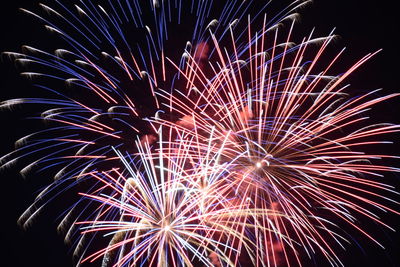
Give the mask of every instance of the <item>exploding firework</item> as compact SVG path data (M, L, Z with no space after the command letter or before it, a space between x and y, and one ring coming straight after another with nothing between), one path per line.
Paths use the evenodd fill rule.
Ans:
M58 36L66 45L52 53L30 46L23 46L23 53L10 52L4 54L15 59L18 64L29 65L30 70L21 74L37 81L39 87L50 93L55 98L27 98L4 101L1 106L5 108L11 108L21 104L39 104L45 109L39 117L50 125L47 129L33 133L19 139L16 143L16 150L1 158L2 168L12 166L17 160L28 163L20 172L24 176L33 170L38 172L50 169L56 169L54 179L58 182L46 188L32 207L21 219L21 223L29 223L32 215L36 214L36 206L41 206L42 196L53 190L54 186L91 170L102 168L106 165L112 166L116 158L111 146L123 148L133 153L136 137L153 136L155 130L143 119L152 116L163 107L155 93L161 89L172 90L179 83L180 73L169 66L166 72L168 60L173 60L180 68L185 68L187 56L191 55L199 66L206 60L207 44L211 37L208 33L211 29L220 41L225 39L229 29L236 29L238 20L245 19L248 10L257 6L264 10L270 3L255 5L252 1L246 2L234 1L218 5L210 1L149 1L141 4L137 1L115 4L94 5L90 0L81 2L71 7L57 0L54 7L43 4L39 4L44 13L21 10L45 24L46 29ZM274 25L291 16L292 11L309 1L296 1L271 19L270 25ZM262 14L257 11L252 21ZM182 50L177 52L176 46L182 46ZM181 36L175 39L177 30ZM220 12L210 12L214 8ZM210 16L215 13L219 14L215 17Z
M45 24L46 28L61 38L65 46L52 53L29 46L23 46L23 53L8 52L4 54L30 69L22 74L36 80L41 88L51 93L55 98L27 98L4 101L0 106L8 108L21 104L39 104L45 109L40 117L51 125L46 129L26 136L16 142L17 149L1 158L2 169L17 162L29 162L21 171L24 176L33 171L55 170L55 182L43 190L32 205L20 218L19 223L26 228L48 202L72 187L81 192L61 220L58 228L68 242L74 242L78 265L102 261L102 266L235 266L248 265L261 266L302 265L303 256L323 255L333 267L342 263L334 247L343 247L352 240L340 227L346 225L379 245L379 241L357 223L358 217L365 217L384 227L391 228L379 219L377 211L399 212L390 206L396 193L393 187L381 181L382 173L399 171L381 161L392 156L369 152L369 147L385 144L384 136L399 131L399 126L387 123L368 124L366 113L371 107L396 95L375 97L376 91L352 97L345 79L376 53L368 54L341 75L332 74L344 51L326 60L327 48L336 37L332 34L322 38L314 37L313 33L296 43L293 37L297 15L293 12L310 1L295 1L274 16L264 14L271 7L271 2L235 1L216 3L212 1L134 1L95 4L90 1L81 1L73 6L56 1L53 6L39 4L45 13L22 10Z
M170 108L181 115L182 120L177 123L184 135L192 135L204 142L204 153L210 153L207 142L218 143L221 138L227 139L220 153L223 161L231 162L231 172L235 174L230 182L236 195L243 199L253 199L255 207L264 208L275 204L286 216L278 218L280 229L285 236L290 236L289 242L280 241L287 261L288 250L294 250L293 255L298 255L296 247L301 247L308 254L318 248L333 265L341 262L331 247L332 242L339 244L349 241L337 231L339 221L344 221L373 241L379 244L369 233L357 225L355 216L362 215L390 229L371 209L390 211L399 214L396 210L379 203L375 199L395 201L387 198L388 194L397 195L392 186L379 182L380 172L399 171L374 162L394 156L364 153L365 146L388 143L380 140L383 135L399 131L399 126L385 123L366 125L362 123L368 118L363 115L371 106L398 95L396 94L375 98L370 97L373 92L346 100L346 85L342 85L344 79L375 54L368 54L346 72L336 76L328 75L330 69L339 59L343 51L334 57L325 68L317 72L316 65L334 36L313 39L311 35L298 45L290 43L290 31L284 43L279 43L276 30L272 46L266 50L264 34L270 33L264 26L258 35L252 36L249 23L248 55L240 58L235 47L235 39L232 33L233 52L222 52L217 41L213 38L218 58L214 64L210 63L213 74L210 79L198 69L194 75L182 73L187 79L187 84L192 91L189 101L182 101L179 92L175 94L161 93L171 104ZM315 43L321 43L316 55L310 60L304 58L307 49ZM216 137L211 139L201 134L213 131ZM268 236L259 233L260 240L268 240ZM160 121L164 125L173 125L168 121ZM320 216L322 208L326 213Z
M160 134L160 146L155 153L146 140L143 144L138 143L138 158L124 157L120 152L116 152L125 166L129 178L122 172L116 169L101 173L95 172L86 174L100 181L103 186L91 193L81 194L85 197L101 203L94 220L79 222L78 225L84 224L82 240L86 234L104 232L113 236L108 246L81 260L83 262L103 257L103 264L110 264L114 260L118 266L144 264L151 266L193 266L198 262L207 266L220 265L238 266L241 249L253 258L257 256L253 249L256 245L247 236L243 230L256 229L280 235L276 228L249 223L249 218L271 218L283 215L272 209L256 209L246 200L232 196L230 186L227 180L230 176L228 172L230 163L219 164L218 155L209 159L201 154L196 158L188 147L197 148L198 144L194 141L174 143L170 140L164 143Z

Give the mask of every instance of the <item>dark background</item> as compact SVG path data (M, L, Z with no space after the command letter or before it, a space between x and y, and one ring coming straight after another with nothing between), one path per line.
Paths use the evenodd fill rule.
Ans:
M316 0L315 3L302 11L302 21L295 30L305 35L315 26L317 35L328 34L332 28L336 27L336 33L342 37L336 41L337 48L347 46L346 56L343 62L345 68L367 53L383 48L382 52L367 63L348 80L356 87L367 91L383 87L385 93L400 92L399 79L399 53L397 37L399 27L397 10L394 6L379 4L389 1L323 0ZM0 172L1 200L0 204L1 232L0 238L2 246L0 260L0 266L8 267L43 266L72 266L71 255L68 248L57 234L54 223L56 219L51 209L43 213L27 231L20 229L16 222L21 213L31 204L40 187L47 182L31 176L24 180L14 168ZM49 36L40 24L18 11L19 7L29 8L35 5L35 1L13 0L15 1L3 1L0 7L0 51L20 51L20 45L29 44L33 46L45 38L51 42ZM349 246L346 251L337 252L347 266L400 266L399 250L400 234L378 229L374 224L366 223L365 228L378 238L387 249L383 250L370 242L362 242L363 251L355 246ZM33 131L37 125L23 118L31 115L29 109L19 108L11 112L5 110L0 113L1 140L0 155L12 151L15 140ZM0 100L29 95L35 95L31 82L19 76L17 68L3 56L0 65ZM373 118L382 121L390 121L399 123L399 98L378 106L374 111ZM382 219L390 225L400 231L399 216L391 215L383 215ZM399 136L395 134L392 138L397 144L387 148L389 154L399 154ZM392 174L393 183L400 190L398 178ZM394 162L398 167L400 162Z

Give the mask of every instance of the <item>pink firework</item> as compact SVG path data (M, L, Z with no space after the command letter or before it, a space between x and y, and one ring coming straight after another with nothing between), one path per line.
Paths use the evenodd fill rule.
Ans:
M272 1L155 0L105 1L100 3L84 0L72 6L55 0L54 6L39 4L44 13L22 10L45 24L46 28L61 39L66 46L51 52L25 45L22 53L4 52L19 64L31 66L23 75L33 79L53 97L14 99L1 102L0 107L9 108L22 104L39 104L43 109L39 117L48 123L48 128L17 140L15 150L0 159L2 169L21 161L23 177L34 171L50 173L56 181L44 189L19 219L20 225L27 229L48 203L72 189L81 193L61 200L71 206L61 217L58 229L73 246L77 265L134 266L308 266L307 258L320 257L333 267L343 265L339 249L353 242L353 236L359 235L383 247L378 239L358 222L365 219L390 230L391 226L379 218L382 211L399 215L396 189L383 180L384 173L400 171L384 161L398 157L370 151L380 151L389 135L400 131L400 125L370 122L367 114L373 107L399 94L376 97L378 90L356 95L346 83L348 77L378 52L368 54L342 73L338 74L344 50L330 56L328 48L337 37L332 33L325 37L315 37L313 32L299 41L295 37L296 10L311 2L306 0L293 1L281 11L274 11Z
M284 40L279 42L278 29L269 29L265 26L253 35L249 21L247 54L237 52L234 32L230 31L232 40L231 49L221 48L215 37L213 43L218 55L209 65L213 75L207 75L196 63L195 58L190 58L190 63L186 69L176 67L187 80L187 95L178 92L172 94L164 92L159 94L170 102L170 109L180 114L182 119L176 123L160 120L153 120L161 125L178 127L182 137L193 136L204 145L204 153L211 154L208 143L219 144L225 139L223 146L214 148L220 155L222 162L230 162L232 194L242 199L250 199L255 208L277 207L284 216L279 216L273 223L287 239L277 239L288 265L295 259L300 266L299 249L308 254L319 249L332 265L342 264L331 244L343 247L349 240L341 233L339 225L344 223L382 247L372 235L357 224L357 218L364 216L378 224L393 230L390 226L384 223L374 211L384 210L399 214L397 210L379 203L379 199L393 204L398 203L386 195L397 195L392 186L379 181L383 172L393 172L399 169L383 165L383 159L398 157L365 152L367 147L388 143L382 140L385 135L399 131L399 126L388 123L368 124L366 113L372 106L399 95L395 94L376 98L372 97L378 90L352 98L347 97L348 86L344 84L346 78L376 53L366 55L345 72L339 75L330 75L330 70L339 60L344 50L340 51L322 70L317 66L326 49L336 36L330 35L324 38L314 38L310 35L297 45L291 42L293 24ZM255 266L273 262L264 248L271 246L271 232L255 232L259 257L254 262ZM316 43L319 47L314 56L307 59L308 53ZM267 217L257 223L270 226L271 219ZM209 132L214 132L214 138L207 137ZM268 46L266 40L272 41L272 46Z

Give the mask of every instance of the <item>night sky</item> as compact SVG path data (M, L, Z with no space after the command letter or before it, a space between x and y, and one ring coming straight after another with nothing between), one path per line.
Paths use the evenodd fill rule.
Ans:
M316 0L314 4L301 11L303 20L296 26L296 32L306 36L315 25L317 35L327 34L336 26L336 34L342 36L333 44L338 48L347 47L346 55L342 60L344 70L367 53L383 48L383 51L354 73L348 81L356 88L367 91L383 87L385 94L400 92L399 79L399 56L398 41L394 40L399 32L398 9L388 4L380 5L383 1ZM1 245L0 266L9 267L44 267L51 266L56 267L73 266L69 249L63 242L63 238L56 233L56 222L59 211L54 203L40 215L32 226L25 231L17 225L17 219L30 204L43 186L51 180L45 174L37 175L31 174L25 179L18 174L18 163L16 167L0 172L1 184L1 206L0 211L1 225ZM56 48L50 35L46 32L41 24L19 11L18 7L28 8L35 6L35 0L3 1L0 6L1 18L0 26L1 46L0 51L20 51L21 44L38 45L43 49L43 42L37 41L47 38L49 51ZM347 251L338 251L346 266L400 266L400 234L381 229L369 221L362 225L388 249L384 250L362 238L362 250L354 245L348 247ZM32 115L30 107L21 106L11 111L5 110L0 112L1 126L1 137L0 155L12 151L15 140L40 128L37 123L25 118ZM1 70L0 89L0 101L16 97L35 96L38 89L33 87L31 82L19 76L19 70L12 62L3 56L0 65ZM400 123L399 109L400 97L377 106L371 118L378 121ZM382 219L400 232L400 216L382 214ZM390 137L396 144L385 147L387 154L399 154L399 135L394 135ZM400 191L399 176L391 175L392 183ZM392 161L394 165L400 166L400 162ZM43 96L43 92L36 94Z

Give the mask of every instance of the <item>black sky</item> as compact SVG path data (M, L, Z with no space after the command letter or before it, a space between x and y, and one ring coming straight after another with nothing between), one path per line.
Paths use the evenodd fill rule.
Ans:
M348 66L366 54L383 48L382 52L349 79L355 87L371 90L383 87L385 93L400 92L399 77L399 51L397 37L399 33L398 10L387 1L325 0L315 0L315 3L302 11L302 21L295 29L305 35L315 26L317 35L328 34L334 27L341 38L335 42L338 47L347 46L346 58L344 64ZM2 246L0 260L0 266L8 267L51 267L73 266L68 247L64 245L61 237L56 234L54 211L46 211L29 230L24 231L17 226L17 218L31 202L42 184L34 180L38 177L29 177L25 180L17 174L17 170L12 169L0 172L2 198L0 203L1 233L0 238ZM24 44L35 45L39 39L50 37L40 24L18 11L18 7L28 8L35 5L36 0L4 0L0 6L0 51L20 51L20 46ZM346 251L338 253L344 258L345 266L400 266L400 234L387 231L383 232L369 223L367 226L388 249L383 250L371 243L362 243L365 253L353 246ZM1 142L0 155L13 150L13 142L18 138L31 132L34 124L23 118L32 114L22 108L12 111L0 111ZM0 101L33 93L35 89L30 82L19 76L17 68L10 61L3 58L0 64ZM375 119L400 123L399 108L400 98L377 107ZM388 224L400 231L399 216L387 216L382 217ZM389 153L399 154L399 144L390 148ZM394 182L400 192L398 180ZM399 135L393 140L399 143ZM399 161L396 166L400 167Z

